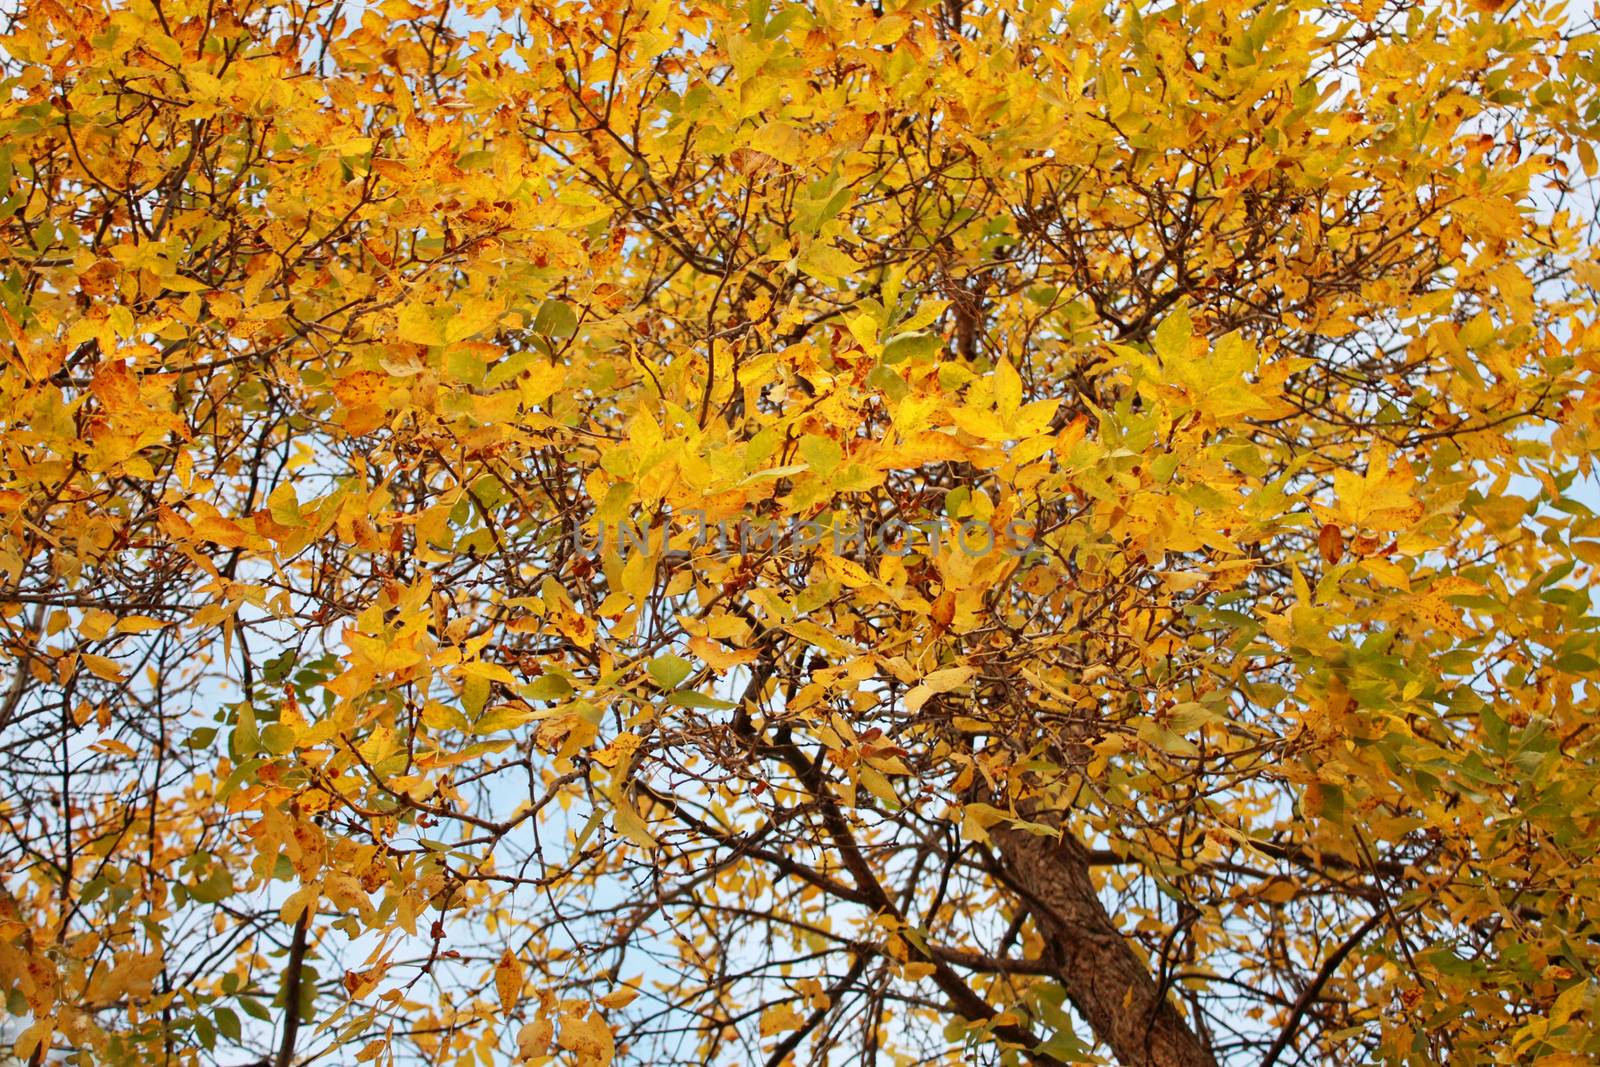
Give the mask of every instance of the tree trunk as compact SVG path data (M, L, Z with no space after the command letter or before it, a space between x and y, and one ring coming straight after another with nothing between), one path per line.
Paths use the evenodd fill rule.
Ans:
M1064 828L1060 840L1012 828L997 827L991 831L1015 889L1023 896L1048 947L1047 956L1058 969L1058 978L1072 1004L1124 1067L1216 1067L1216 1060L1161 991L1147 968L1113 923L1093 886L1086 849Z

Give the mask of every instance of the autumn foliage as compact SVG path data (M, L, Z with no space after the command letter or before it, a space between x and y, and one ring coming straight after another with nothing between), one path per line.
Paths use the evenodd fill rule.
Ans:
M1584 1064L1600 1056L1600 498L1593 477L1600 385L1594 181L1600 54L1591 12L1530 0L1187 0L1169 5L1075 0L421 2L18 0L0 39L0 983L17 1061L169 1065L1046 1064Z

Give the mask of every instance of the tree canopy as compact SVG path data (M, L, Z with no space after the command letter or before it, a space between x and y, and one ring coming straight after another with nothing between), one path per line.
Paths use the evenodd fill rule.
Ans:
M1590 1063L1600 1050L1600 617L1589 588L1600 562L1593 461L1600 383L1594 183L1600 61L1592 11L1505 0L936 0L540 0L20 0L0 35L0 979L17 1061L170 1065L1051 1064Z

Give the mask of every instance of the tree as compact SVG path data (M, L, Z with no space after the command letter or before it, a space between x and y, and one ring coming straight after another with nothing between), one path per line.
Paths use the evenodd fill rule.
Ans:
M0 617L7 668L0 706L0 971L23 1062L124 1063L1001 1064L1579 1063L1598 1053L1600 620L1589 591L1600 548L1591 478L1597 405L1593 178L1598 36L1555 5L1205 0L1177 4L556 2L22 0L0 42L0 329Z

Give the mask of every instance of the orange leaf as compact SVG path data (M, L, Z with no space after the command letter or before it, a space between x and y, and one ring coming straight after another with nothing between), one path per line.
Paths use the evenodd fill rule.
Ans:
M1321 556L1330 565L1337 565L1344 553L1344 538L1339 526L1334 523L1325 523L1321 528L1318 539L1318 545Z

